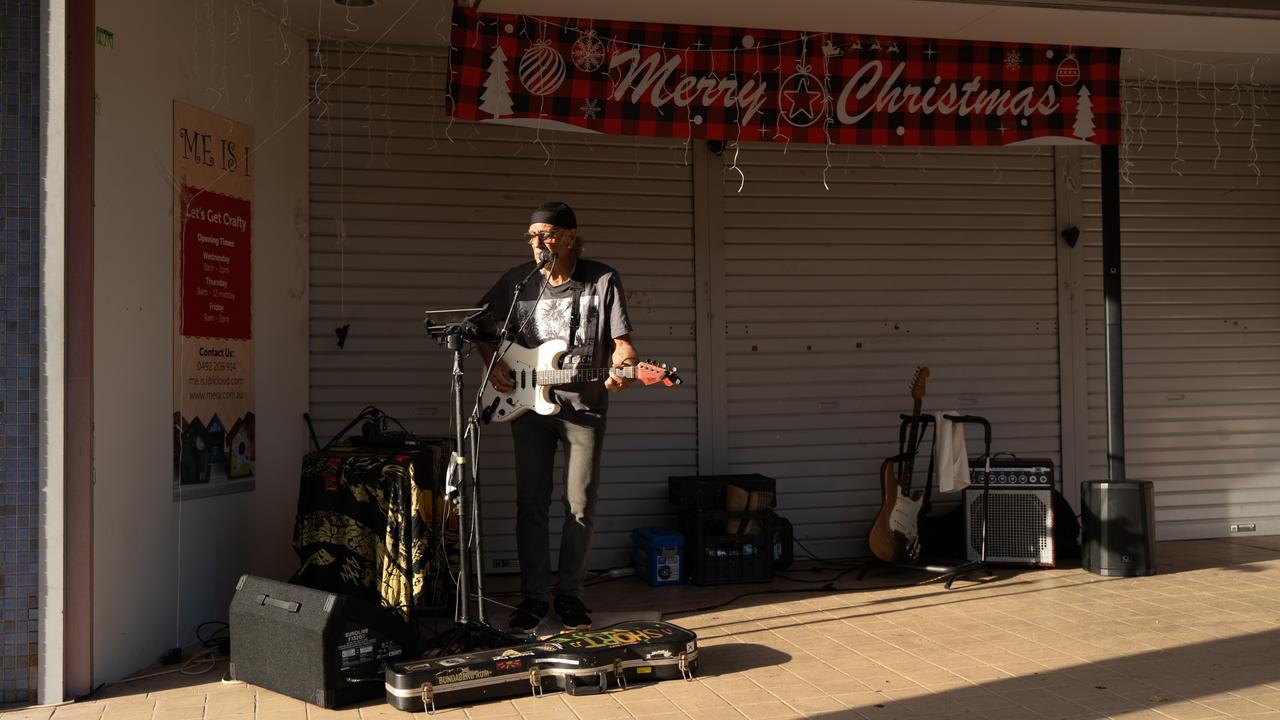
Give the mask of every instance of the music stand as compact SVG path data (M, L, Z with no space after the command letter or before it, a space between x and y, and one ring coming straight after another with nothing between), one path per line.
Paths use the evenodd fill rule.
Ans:
M467 460L465 440L474 427L474 414L464 425L463 406L463 359L465 347L474 342L494 342L495 338L483 334L477 322L489 308L485 307L426 311L423 324L428 335L453 353L451 384L455 449L451 456L446 476L445 499L452 493L458 520L459 558L459 606L456 627L428 640L428 646L439 649L436 654L451 654L468 650L509 646L519 643L518 639L491 626L485 619L483 585L483 555L480 526L480 490L473 464ZM475 619L470 616L470 576L472 559L475 563L477 610ZM475 555L469 559L467 512L471 515L470 523L471 531L470 549ZM468 498L466 480L469 469L471 474L470 493Z

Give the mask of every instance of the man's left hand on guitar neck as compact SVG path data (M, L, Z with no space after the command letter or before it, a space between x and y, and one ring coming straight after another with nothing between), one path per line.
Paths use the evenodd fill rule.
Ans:
M632 367L636 364L638 357L636 350L629 340L629 335L624 335L614 339L614 350L612 354L612 368ZM634 382L634 378L625 378L611 374L604 382L605 388L612 392L620 392Z

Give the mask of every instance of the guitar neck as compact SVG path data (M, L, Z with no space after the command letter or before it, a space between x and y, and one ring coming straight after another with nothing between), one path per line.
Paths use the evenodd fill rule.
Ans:
M916 399L913 404L912 416L910 422L907 444L904 450L907 455L901 464L898 481L899 487L906 488L910 486L914 460L914 451L916 447L919 433L919 423L922 407L922 399Z
M586 369L561 369L536 371L535 381L537 385L555 385L578 382L590 382L601 381L612 375L632 379L636 378L635 367L626 367L622 368Z

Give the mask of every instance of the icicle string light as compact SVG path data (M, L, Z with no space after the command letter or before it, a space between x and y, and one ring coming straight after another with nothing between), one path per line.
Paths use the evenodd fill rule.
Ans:
M1214 153L1208 165L1219 171L1231 144L1224 148L1223 130L1238 128L1246 120L1250 131L1246 166L1255 174L1255 185L1260 183L1262 171L1259 159L1258 132L1263 128L1259 117L1268 115L1267 94L1270 89L1256 80L1257 69L1266 63L1269 58L1259 57L1247 62L1229 63L1209 63L1178 59L1157 53L1143 53L1163 61L1156 64L1172 70L1173 82L1166 85L1161 82L1159 67L1153 67L1149 72L1139 64L1136 79L1123 81L1122 156L1122 176L1130 187L1134 186L1133 168L1144 147L1147 118L1155 105L1155 118L1164 116L1165 91L1172 91L1173 139L1172 160L1168 169L1172 173L1182 177L1190 164L1184 153L1188 140L1182 136L1182 94L1194 92L1208 108ZM1184 75L1184 69L1194 72L1194 79ZM1148 88L1154 100L1148 100ZM1223 120L1229 121L1229 128L1223 125ZM1241 69L1248 69L1247 79ZM1231 78L1229 86L1223 78Z

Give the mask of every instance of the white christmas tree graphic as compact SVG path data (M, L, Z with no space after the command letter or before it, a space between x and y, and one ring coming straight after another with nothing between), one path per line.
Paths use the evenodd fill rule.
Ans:
M1078 93L1078 101L1075 122L1073 128L1073 134L1082 139L1087 139L1095 134L1094 116L1090 94L1087 86L1081 84Z
M491 114L496 118L512 114L513 102L508 86L509 80L507 65L507 59L499 44L493 51L484 84L485 90L481 96L480 109Z

